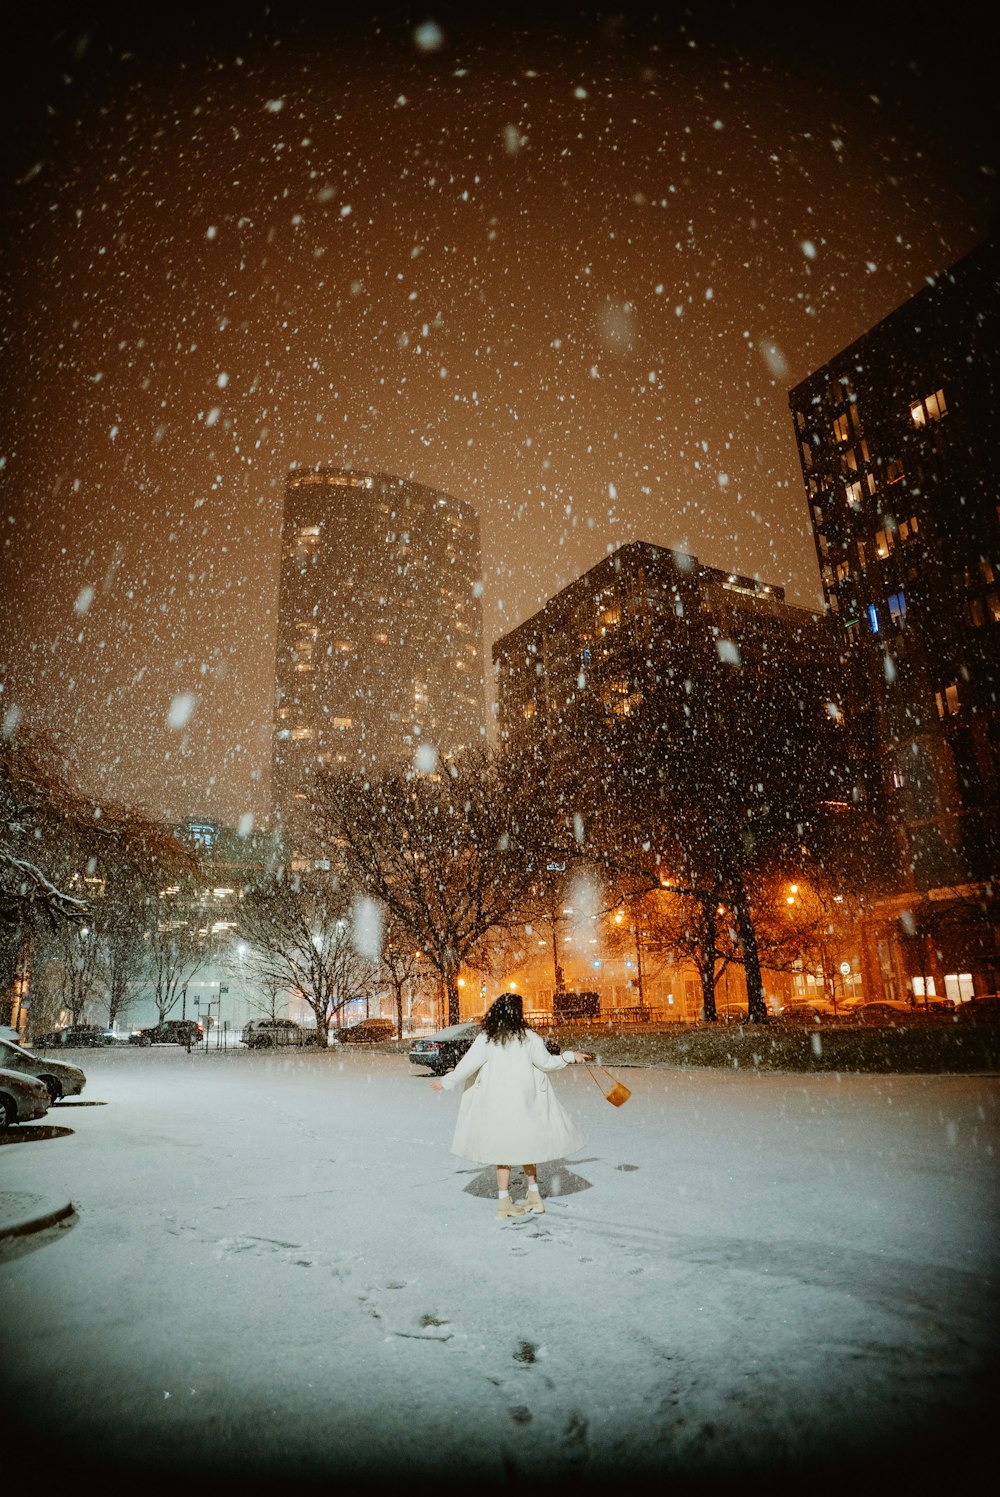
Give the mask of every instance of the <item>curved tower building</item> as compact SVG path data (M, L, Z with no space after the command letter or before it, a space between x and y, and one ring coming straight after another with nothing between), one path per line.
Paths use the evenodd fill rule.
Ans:
M271 799L277 824L289 825L296 804L308 799L308 781L319 767L340 765L365 768L417 762L428 766L432 755L417 753L425 745L443 757L482 741L486 729L478 515L469 504L410 481L381 473L296 469L287 478L282 531Z

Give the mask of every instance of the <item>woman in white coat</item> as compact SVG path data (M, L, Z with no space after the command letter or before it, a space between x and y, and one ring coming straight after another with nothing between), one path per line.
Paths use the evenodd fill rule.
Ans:
M525 1024L521 997L505 993L495 1000L483 1019L483 1031L454 1068L431 1084L435 1090L450 1090L464 1084L451 1152L465 1159L496 1165L498 1196L497 1217L512 1217L545 1210L537 1185L536 1163L560 1158L583 1147L584 1137L559 1103L548 1076L570 1064L594 1059L588 1052L565 1050L559 1055L550 1054L542 1038ZM526 1200L515 1204L508 1193L511 1164L520 1162L529 1186Z

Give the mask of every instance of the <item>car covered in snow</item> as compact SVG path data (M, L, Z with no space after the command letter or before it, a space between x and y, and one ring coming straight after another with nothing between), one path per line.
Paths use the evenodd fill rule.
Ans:
M55 1103L65 1096L79 1095L83 1091L87 1078L83 1069L68 1062L45 1055L37 1055L32 1050L0 1039L0 1068L34 1077L44 1084L51 1102Z
M19 1123L32 1121L47 1114L50 1100L48 1091L43 1082L28 1074L0 1067L0 1133Z
M903 1022L914 1017L916 1011L912 1005L898 1000L872 1000L846 1005L841 1011L842 1016L848 1023L870 1025L883 1025Z
M783 1021L801 1020L806 1021L818 1021L835 1018L844 1014L843 1005L835 1006L830 1000L818 997L792 1000L782 1005L778 1012L778 1017Z
M284 1018L248 1022L242 1032L242 1043L249 1048L273 1048L289 1046L303 1046L315 1042L315 1029L308 1029L294 1021Z

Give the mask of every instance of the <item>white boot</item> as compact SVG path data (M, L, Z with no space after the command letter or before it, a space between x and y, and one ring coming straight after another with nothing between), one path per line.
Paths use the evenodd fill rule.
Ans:
M522 1204L522 1209L527 1212L544 1213L545 1209L544 1203L540 1195L537 1184L529 1184L527 1196Z

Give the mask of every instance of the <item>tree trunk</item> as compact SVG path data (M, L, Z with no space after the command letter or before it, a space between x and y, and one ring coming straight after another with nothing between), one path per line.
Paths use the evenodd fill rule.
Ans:
M639 1006L640 1010L645 1007L645 998L644 977L642 963L642 957L641 938L638 923L633 927L637 964L637 986Z
M458 1025L461 1021L457 975L454 971L449 970L445 978L447 1001L447 1026Z
M759 958L755 934L745 889L741 880L734 888L733 907L743 959L748 997L748 1021L752 1023L766 1023L769 1017L764 996Z
M717 894L714 890L709 898L702 900L702 913L703 935L699 965L703 999L702 1011L705 1022L717 1022L717 1013L715 991L716 941L717 933Z
M564 972L559 957L556 925L553 920L552 931L552 942L554 967L555 993L564 992L565 984Z

